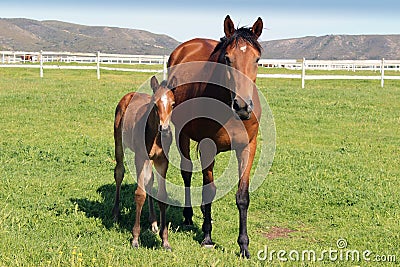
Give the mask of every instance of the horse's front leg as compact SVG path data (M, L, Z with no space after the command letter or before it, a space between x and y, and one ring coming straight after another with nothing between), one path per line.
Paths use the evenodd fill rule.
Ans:
M254 158L256 150L256 138L254 138L247 146L241 149L237 149L236 154L239 166L239 181L238 190L236 194L236 204L239 211L239 234L237 242L238 242L240 249L240 255L246 258L251 257L248 250L249 240L247 232L247 213L249 205L250 200L249 195L249 189L250 173Z
M190 156L190 141L189 137L182 133L177 132L175 136L178 138L177 143L179 147L181 158L180 166L182 178L183 178L185 187L185 204L183 212L184 219L184 225L190 226L194 224L192 219L193 215L193 210L191 202L191 194L190 190L192 174L193 165Z
M209 138L208 140L203 141L199 144L200 152L200 158L202 166L203 179L202 198L202 202L201 209L203 213L203 222L202 229L204 234L204 238L201 245L205 247L212 247L214 244L211 238L212 227L211 206L216 194L216 188L214 182L213 172L214 164L214 160L216 153L215 146Z
M214 245L211 238L212 227L212 223L211 210L212 202L216 194L216 188L214 182L213 174L214 160L207 168L203 170L203 180L202 199L202 203L201 208L203 215L203 221L202 230L204 234L204 238L201 245L205 247L213 247Z
M138 186L135 192L136 212L135 217L135 223L132 232L133 238L131 244L134 249L139 247L140 223L140 219L143 206L146 199L146 191L145 187L151 178L152 174L152 165L150 160L143 159L140 155L135 155L135 164L137 176L137 182Z
M160 211L160 229L159 234L162 240L162 244L163 248L169 251L172 249L168 241L168 228L166 222L167 195L166 188L166 174L168 167L168 159L164 157L161 158L154 161L154 162L158 184L158 191L157 195L158 203Z
M153 173L151 173L151 177L147 185L146 186L146 191L148 194L148 199L149 217L149 221L151 225L151 228L152 232L157 233L159 229L158 230L157 221L155 210L154 207L154 199L151 194L154 182L154 177Z

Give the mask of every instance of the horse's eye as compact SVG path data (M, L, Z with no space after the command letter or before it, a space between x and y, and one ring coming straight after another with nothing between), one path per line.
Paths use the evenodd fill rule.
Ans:
M257 58L256 61L256 63L258 63L260 59L261 58Z

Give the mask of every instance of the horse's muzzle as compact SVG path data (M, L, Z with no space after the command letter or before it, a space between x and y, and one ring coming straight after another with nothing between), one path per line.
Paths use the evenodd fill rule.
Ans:
M233 103L232 108L241 120L247 120L251 118L251 114L253 109L253 102L252 100L246 101L239 101L236 99L234 99Z
M163 136L170 135L171 133L171 129L170 125L165 126L161 125L159 125L159 131Z

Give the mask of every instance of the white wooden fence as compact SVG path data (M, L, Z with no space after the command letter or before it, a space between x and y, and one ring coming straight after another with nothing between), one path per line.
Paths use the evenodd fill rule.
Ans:
M124 71L139 72L148 72L152 73L159 72L164 72L164 79L166 76L166 69L168 56L152 55L128 55L120 54L90 53L57 52L47 52L43 51L37 52L20 52L0 51L0 67L29 68L39 68L40 76L42 78L44 74L43 69L68 69L91 70L97 70L97 78L100 79L100 70ZM163 69L146 69L124 68L106 67L111 64L163 64ZM88 65L71 65L69 66L64 64L60 65L57 63L72 63L93 64L92 66ZM26 64L28 63L40 63L38 64ZM45 65L43 63L51 63Z
M302 88L305 88L305 80L381 80L381 87L384 87L384 80L400 80L400 76L389 76L385 75L385 70L396 71L400 71L400 60L384 60L386 59L378 60L307 60L304 58L300 60L286 60L264 59L259 61L259 65L268 68L284 68L292 70L301 70L301 74L258 74L257 77L264 78L272 78L301 79ZM306 74L306 70L323 70L327 71L338 70L345 70L354 72L362 70L365 70L373 72L378 72L381 74L379 75L314 75Z
M100 79L100 70L120 71L143 72L162 72L165 80L167 73L167 66L168 56L150 55L132 55L96 53L51 52L20 52L0 51L0 67L39 68L40 76L42 78L44 69L78 69L97 70L97 79ZM301 85L304 89L306 80L380 80L383 88L385 80L400 80L400 75L396 76L391 76L385 75L385 70L396 71L400 71L400 60L307 60L303 58L299 60L262 59L258 62L260 66L268 68L282 68L301 71L301 74L258 74L258 78L274 78L301 79ZM371 71L371 75L318 75L306 74L306 70L323 70L327 71L336 70L345 70L355 72L362 70L365 71ZM145 69L114 67L106 66L112 64L163 64L163 69ZM93 65L69 65L63 64L59 65L60 61L62 63L84 63ZM38 64L23 64L25 63L40 63ZM373 74L379 71L379 75Z

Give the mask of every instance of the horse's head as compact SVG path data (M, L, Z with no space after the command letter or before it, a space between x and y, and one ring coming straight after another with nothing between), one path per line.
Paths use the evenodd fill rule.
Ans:
M220 49L219 62L225 64L230 67L227 72L228 83L231 91L232 99L232 108L242 121L250 118L253 108L253 98L254 86L256 79L258 68L258 61L261 55L261 47L258 41L257 41L263 30L263 23L261 18L258 18L257 20L251 28L243 27L236 29L229 15L225 18L224 27L225 37L221 38Z
M159 118L159 127L158 129L161 134L165 135L171 133L170 124L172 111L175 103L174 95L171 89L176 88L176 81L177 81L175 76L173 76L168 84L164 80L160 85L155 75L151 79L151 87L153 91L153 98L152 96L153 103Z

